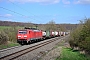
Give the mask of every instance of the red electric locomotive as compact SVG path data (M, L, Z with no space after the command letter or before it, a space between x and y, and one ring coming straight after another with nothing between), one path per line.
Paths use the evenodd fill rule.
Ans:
M44 38L42 36L42 32L43 31L34 29L28 28L26 28L22 30L18 30L17 38L17 42L20 44L26 44L36 40Z

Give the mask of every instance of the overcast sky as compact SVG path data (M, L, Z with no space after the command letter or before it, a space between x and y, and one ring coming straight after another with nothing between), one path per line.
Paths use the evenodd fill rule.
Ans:
M90 0L0 0L0 20L4 21L8 21L23 22L30 22L40 24L40 23L43 24L50 22L48 21L54 20L56 24L57 23L69 23L74 24L79 23L79 19L80 20L87 18L85 17L90 18Z

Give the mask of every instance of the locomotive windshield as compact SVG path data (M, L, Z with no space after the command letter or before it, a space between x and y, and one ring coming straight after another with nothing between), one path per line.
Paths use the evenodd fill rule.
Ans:
M19 31L19 34L27 34L27 31Z

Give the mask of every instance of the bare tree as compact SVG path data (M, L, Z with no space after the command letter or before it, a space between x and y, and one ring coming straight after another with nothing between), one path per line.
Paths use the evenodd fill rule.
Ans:
M51 21L48 21L50 22L46 24L46 30L56 30L56 28L57 28L55 23L52 19Z

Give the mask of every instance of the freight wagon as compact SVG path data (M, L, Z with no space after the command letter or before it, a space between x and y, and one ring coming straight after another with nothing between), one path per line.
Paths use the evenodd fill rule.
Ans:
M47 32L43 31L42 32L43 39L46 39L46 33Z
M59 32L57 31L53 32L55 33L55 37L58 37L59 36Z
M55 36L55 32L54 31L50 31L50 35L53 39Z
M51 38L50 33L51 32L47 30L46 32L45 30L46 34L46 39L49 38Z

